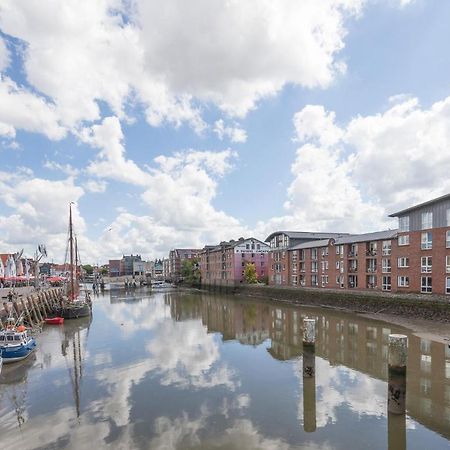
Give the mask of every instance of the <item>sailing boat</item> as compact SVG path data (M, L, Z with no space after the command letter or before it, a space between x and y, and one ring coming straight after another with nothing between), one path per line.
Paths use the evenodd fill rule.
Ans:
M55 314L65 319L71 319L89 316L91 313L91 300L88 292L84 291L84 298L81 299L79 285L78 260L78 254L77 241L74 237L73 228L71 202L69 208L69 230L68 243L70 262L70 277L67 286L67 296L63 299L61 307L56 308Z

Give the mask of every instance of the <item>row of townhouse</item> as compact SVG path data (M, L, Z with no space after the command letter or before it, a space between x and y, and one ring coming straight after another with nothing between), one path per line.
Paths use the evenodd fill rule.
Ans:
M244 280L244 274L245 266L250 263L255 265L257 278L261 280L268 276L268 259L269 247L266 243L254 238L249 238L245 239L242 237L237 240L224 241L216 245L208 245L204 247L200 254L200 267L202 283L209 285L233 285L242 283Z
M291 286L352 289L370 289L399 292L414 292L444 294L450 294L450 194L389 215L399 219L399 230L389 230L363 234L329 233L315 233L280 231L271 234L266 240L270 245L269 260L269 284Z

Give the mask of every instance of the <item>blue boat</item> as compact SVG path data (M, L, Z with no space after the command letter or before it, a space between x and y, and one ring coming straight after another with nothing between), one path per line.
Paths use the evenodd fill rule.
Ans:
M16 326L15 322L13 318L8 318L8 323L6 328L0 331L0 346L1 356L5 364L22 360L28 357L36 348L36 342L34 338L28 336L26 328L22 325Z

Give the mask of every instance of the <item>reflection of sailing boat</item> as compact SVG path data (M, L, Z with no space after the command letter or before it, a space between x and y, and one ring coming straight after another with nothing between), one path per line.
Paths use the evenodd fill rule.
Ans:
M65 325L64 330L64 339L61 346L62 354L65 358L72 385L73 394L77 416L77 419L80 415L80 395L81 383L83 375L83 364L91 320L91 317L72 321L69 325ZM82 340L84 341L83 346L82 345Z
M34 365L36 358L36 354L32 353L29 357L12 365L8 365L3 368L0 378L0 384L5 386L5 392L10 402L14 409L19 427L25 422L25 418L27 391L27 386L28 380L27 376L30 368Z

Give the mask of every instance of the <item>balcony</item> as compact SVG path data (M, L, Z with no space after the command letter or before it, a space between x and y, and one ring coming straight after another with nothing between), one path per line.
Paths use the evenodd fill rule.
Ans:
M377 251L374 249L368 249L370 250L366 250L366 256L369 257L375 257L377 255Z
M370 267L367 267L367 272L370 273L375 273L377 270L377 268L372 266L368 266Z
M355 251L350 251L347 256L349 257L347 258L356 258L358 255L359 254Z
M357 266L353 267L351 265L348 269L349 272L356 272L358 271L358 267Z

